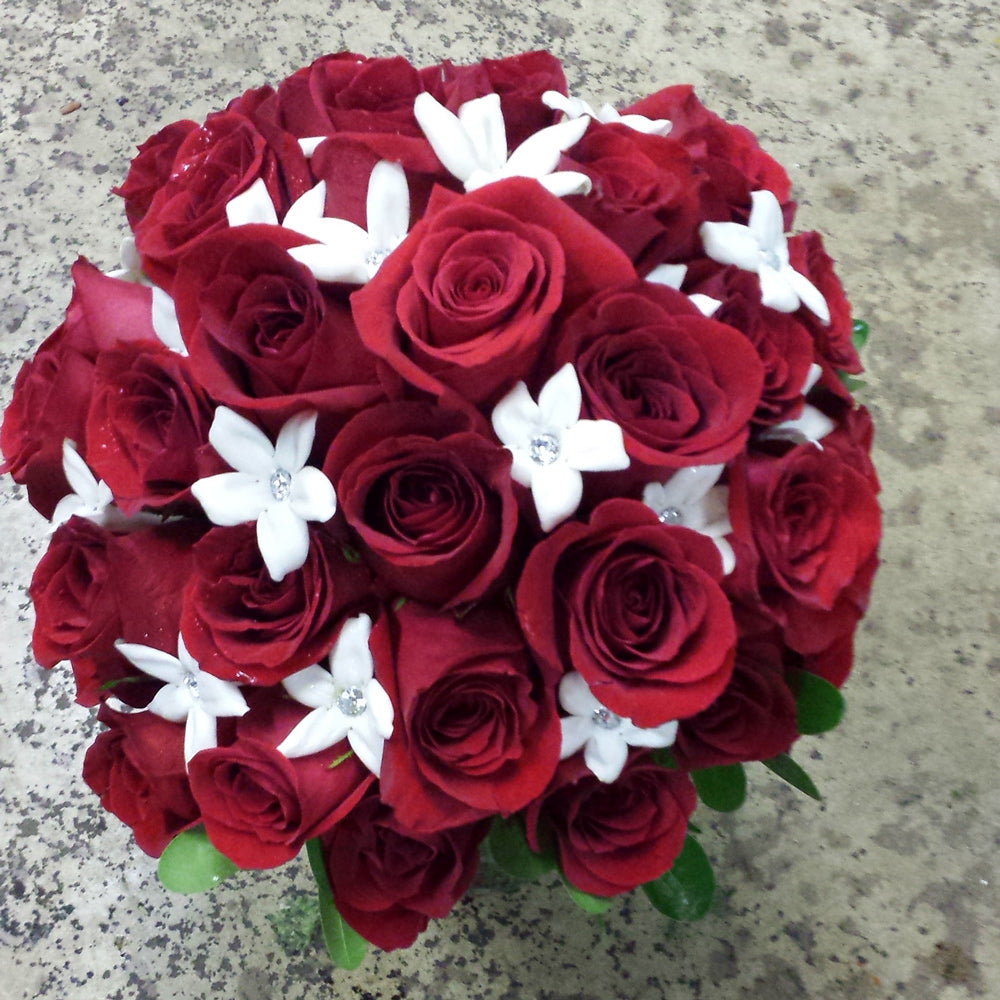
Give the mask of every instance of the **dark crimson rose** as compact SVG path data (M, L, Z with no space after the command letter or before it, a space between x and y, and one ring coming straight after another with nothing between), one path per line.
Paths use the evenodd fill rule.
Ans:
M548 790L526 812L529 845L537 851L554 839L562 872L570 883L582 891L605 897L615 896L662 876L671 866L683 847L689 819L698 801L694 786L688 775L657 765L647 753L632 754L619 778L611 783L602 783L588 770L580 754L562 762Z
M578 670L605 706L646 729L694 714L709 705L726 687L732 670L736 631L730 604L719 585L722 575L721 558L712 540L689 529L661 524L653 511L635 500L607 500L595 509L588 524L567 521L531 551L517 589L517 608L524 634L543 664L555 671Z
M136 246L142 258L144 272L158 285L172 292L177 267L181 258L197 239L209 233L228 229L225 205L259 179L263 180L280 217L308 187L308 169L297 143L283 144L280 157L249 119L235 112L220 112L210 116L201 127L188 133L176 151L170 176L155 194L146 213L134 228Z
M743 538L751 537L759 562L752 597L783 628L785 640L792 649L805 654L819 653L856 626L866 608L870 587L878 561L877 550L881 532L880 510L871 480L843 457L842 449L855 450L846 440L846 433L838 430L824 437L822 450L807 442L776 455L752 452L731 471L730 481L740 492L744 475L750 536L735 518L734 527Z
M214 410L211 400L193 377L190 360L164 347L146 343L129 345L99 355L87 423L88 460L96 476L104 480L114 493L116 505L129 515L145 506L160 507L182 499L195 480L227 470L207 440Z
M376 794L369 794L323 840L326 868L338 910L349 925L376 946L387 951L410 946L431 920L446 916L470 886L478 866L479 846L489 829L489 820L431 833L416 833L401 824Z
M323 468L335 486L341 511L359 539L366 559L391 591L449 607L478 599L498 580L509 561L518 519L510 474L511 454L484 435L490 432L466 415L421 403L395 402L373 407L356 416L335 438Z
M380 395L373 362L362 345L347 307L324 294L310 270L288 255L286 248L303 243L303 239L276 226L242 226L203 240L183 258L178 273L175 302L182 334L201 383L216 400L245 411L265 414L278 424L305 408L334 413L353 412L371 404Z
M588 196L570 196L565 202L621 247L642 275L664 261L681 261L701 251L698 233L700 203L698 194L702 181L687 150L669 137L643 134L625 126L592 123L581 141L569 150L563 161L563 168L579 170L591 178L594 188Z
M66 438L74 442L81 455L87 459L86 416L93 388L95 365L99 353L135 341L146 345L159 344L152 325L152 289L140 285L105 276L82 257L72 266L73 294L63 324L46 339L33 357L25 362L17 375L12 399L3 416L0 443L4 459L0 472L9 472L16 482L27 485L30 503L46 518L50 518L59 500L72 491L63 472L63 443Z
M197 122L189 120L180 120L167 125L139 146L137 155L132 160L124 183L120 187L112 188L113 192L124 199L127 218L130 226L134 229L147 212L156 193L166 182L171 175L174 159L181 144L190 132L198 128Z
M479 403L494 401L529 370L543 349L557 310L574 306L608 284L634 279L634 269L618 248L535 181L518 178L495 183L458 198L421 220L365 287L351 296L352 307L364 344L387 365L381 375L391 397L401 395L404 383L441 398Z
M830 324L823 324L809 309L801 308L797 314L808 327L813 336L819 358L835 368L854 374L862 373L863 368L852 339L853 331L852 311L840 281L834 270L834 262L825 251L821 235L815 232L808 232L791 237L788 242L789 260L792 267L810 280L825 297L830 313Z
M747 441L750 420L760 400L764 368L752 344L734 328L703 316L683 293L649 282L610 289L596 295L570 316L559 333L556 367L573 362L579 378L587 417L615 421L622 429L626 449L633 464L627 476L645 481L682 466L724 463L740 452Z
M83 767L83 779L100 798L102 806L132 828L137 845L150 856L158 857L173 837L199 822L199 810L191 794L184 759L184 727L148 712L125 714L114 711L105 704L99 710L98 719L110 728L101 732L86 754Z
M396 719L392 738L385 744L380 793L401 824L418 834L468 824L496 813L509 816L542 792L556 769L561 741L553 678L543 676L530 657L514 620L503 605L481 604L459 619L408 600L393 614L378 620L369 641L378 674L395 707Z
M134 705L144 704L155 690L155 683L142 674L113 648L117 638L167 649L175 648L179 630L181 590L192 569L191 549L202 529L186 523L142 528L117 536L85 519L74 517L55 532L45 555L36 568L29 591L37 613L32 648L39 663L48 668L63 659L70 659L77 684L77 702L93 706L109 692Z
M200 809L208 836L215 847L243 869L274 868L294 858L307 840L327 832L355 806L375 779L354 754L347 755L349 747L346 740L310 756L289 759L275 749L309 710L272 689L248 693L249 713L238 719L233 743L198 752L189 762L190 787Z
M707 182L702 191L703 204L702 219L747 222L751 208L751 191L771 189L783 206L787 231L791 227L794 204L789 202L790 182L783 167L761 149L755 135L747 128L729 123L703 106L689 84L667 88L647 97L626 109L622 114L641 114L653 119L668 119L673 123L668 137L684 146L690 153L699 169L707 175Z
M738 644L733 674L724 691L712 704L698 714L681 721L672 752L680 767L689 770L748 761L769 759L788 751L798 735L795 699L786 681L785 647L780 635L772 632L740 639Z
M560 62L547 51L536 51L496 60L485 59L472 66L458 67L449 61L420 71L425 88L450 110L456 113L463 103L493 93L498 94L504 119L508 150L512 151L532 134L554 123L559 117L541 101L543 92L551 90L566 94L566 81Z
M802 312L792 315L763 306L760 300L760 283L756 275L734 267L727 267L720 270L709 280L690 289L717 299L722 303L711 317L742 332L756 349L764 365L764 382L760 400L753 418L755 423L768 426L800 416L804 403L803 390L814 359L813 337L800 320Z
M254 524L211 529L194 549L191 575L183 595L181 627L188 649L204 670L221 678L245 684L273 685L295 672L321 660L331 650L344 617L360 613L370 600L371 573L364 565L348 562L328 528L310 527L310 547L305 565L274 582L260 555Z

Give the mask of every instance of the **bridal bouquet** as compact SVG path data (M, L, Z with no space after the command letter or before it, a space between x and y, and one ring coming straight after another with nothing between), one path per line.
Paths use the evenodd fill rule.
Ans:
M747 131L705 110L688 86L669 87L619 111L569 95L559 61L538 52L462 67L447 62L419 71L404 59L327 55L278 84L248 91L205 120L170 123L141 145L119 193L131 228L119 269L107 275L83 258L72 267L73 293L64 321L21 368L0 434L4 466L51 525L51 540L33 575L34 655L43 668L70 661L80 704L94 707L104 728L84 758L84 779L178 891L208 888L235 870L279 867L308 848L326 943L340 965L360 962L367 941L387 950L406 946L464 895L482 863L520 877L561 879L577 903L594 912L639 886L662 912L684 920L710 907L714 876L690 818L697 804L732 811L746 796L745 763L758 761L812 796L817 789L788 753L800 735L834 727L877 562L880 523L869 414L851 398L863 338L819 233L795 234L788 176Z

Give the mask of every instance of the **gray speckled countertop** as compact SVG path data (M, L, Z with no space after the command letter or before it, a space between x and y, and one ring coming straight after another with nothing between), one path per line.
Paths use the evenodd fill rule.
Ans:
M872 324L865 400L875 415L886 524L883 565L848 687L849 716L837 732L799 744L826 799L815 804L753 768L750 804L734 817L698 815L721 885L715 912L698 925L667 925L640 896L624 901L599 922L576 911L559 889L479 890L405 952L373 954L355 973L335 971L318 949L290 957L280 949L265 914L310 885L305 864L266 874L243 874L213 894L186 898L166 893L126 828L104 813L79 776L83 754L97 727L90 713L74 704L69 669L43 673L31 660L27 582L44 543L44 525L7 477L1 480L0 671L0 998L321 998L531 998L535 1000L761 998L953 1000L1000 996L1000 783L997 776L1000 698L1000 465L997 82L1000 41L996 6L957 2L759 3L548 0L544 3L260 0L256 3L6 0L0 41L3 241L0 247L0 404L7 404L18 366L60 320L69 295L68 267L81 252L103 267L113 267L126 221L109 188L123 177L134 146L168 120L203 116L249 86L277 80L325 51L347 48L375 55L404 54L420 65L447 57L459 63L544 46L562 58L575 91L619 102L673 83L692 82L707 106L752 128L789 170L800 205L798 226L822 231L858 313Z

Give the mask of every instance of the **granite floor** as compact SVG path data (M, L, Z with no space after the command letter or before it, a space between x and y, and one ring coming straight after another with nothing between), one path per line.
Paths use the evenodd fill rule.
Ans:
M73 701L69 670L44 673L31 661L27 583L45 542L44 525L9 478L0 479L0 839L0 998L234 998L532 998L536 1000L764 998L952 1000L1000 996L1000 783L997 779L1000 696L1000 364L998 7L964 0L756 3L559 0L511 5L489 0L259 0L255 3L5 0L0 31L3 240L0 246L0 404L7 404L18 366L59 321L68 298L68 268L79 253L106 267L114 266L125 217L109 189L123 177L134 145L169 120L203 116L248 86L275 81L323 52L347 48L375 55L404 54L420 65L448 57L457 63L546 46L563 60L574 91L621 103L670 83L691 82L709 107L750 127L789 170L800 205L799 227L823 231L854 305L872 328L863 398L874 414L885 515L884 561L847 692L850 714L835 733L802 741L798 752L825 793L822 805L802 797L760 769L752 769L750 804L734 816L698 815L721 884L715 910L698 925L669 925L638 896L596 920L575 909L560 890L478 891L404 953L374 953L357 972L335 971L318 949L285 954L266 916L309 886L305 867L242 876L213 894L186 898L167 893L126 829L104 813L79 776L97 722Z

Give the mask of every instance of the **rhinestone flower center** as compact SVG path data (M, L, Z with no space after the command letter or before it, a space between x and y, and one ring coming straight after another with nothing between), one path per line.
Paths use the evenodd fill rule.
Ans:
M192 698L199 698L199 682L197 677L193 674L186 674L183 681L184 687Z
M609 730L617 729L621 723L621 718L605 707L602 706L595 709L592 714L592 720L595 726L602 729Z
M532 461L539 465L544 466L550 465L558 459L560 452L560 446L557 437L550 433L542 433L532 437L529 447L529 453Z
M679 524L683 519L682 512L676 507L671 506L665 508L658 513L658 518L661 523L669 525L674 524Z
M782 265L781 259L776 251L772 250L761 250L760 255L765 265L774 270L780 270Z
M372 278L389 255L390 251L383 249L375 249L368 252L365 257L365 263Z
M269 486L272 497L278 501L285 501L290 495L291 491L292 477L290 473L283 469L278 468L274 471L269 480Z
M361 686L350 686L339 691L336 700L337 707L345 716L356 717L364 713L367 707L367 701Z

